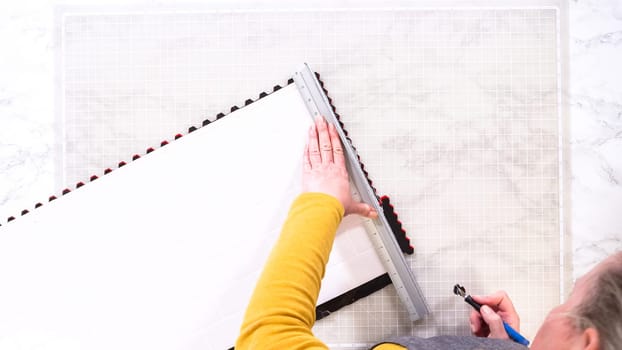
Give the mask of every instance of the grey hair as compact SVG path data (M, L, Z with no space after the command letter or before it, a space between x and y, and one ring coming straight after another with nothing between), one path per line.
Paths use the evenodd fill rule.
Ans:
M622 343L622 252L618 252L612 258L612 262L607 264L606 268L597 275L585 301L575 309L573 313L577 316L577 321L576 326L581 330L593 327L598 331L600 344L600 350L619 350Z

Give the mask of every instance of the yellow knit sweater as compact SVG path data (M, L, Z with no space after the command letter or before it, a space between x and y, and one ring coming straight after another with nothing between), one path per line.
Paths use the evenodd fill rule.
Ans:
M321 283L337 229L344 215L344 208L338 200L331 196L320 193L307 193L299 196L292 205L287 219L282 229L280 237L275 245L259 279L246 311L239 336L235 346L236 350L257 349L327 349L327 346L313 335L311 329L315 321L315 308ZM398 345L390 344L380 344L373 349L380 350L406 349Z

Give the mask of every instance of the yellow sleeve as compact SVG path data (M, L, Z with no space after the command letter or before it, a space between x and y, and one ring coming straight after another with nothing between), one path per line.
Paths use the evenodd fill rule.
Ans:
M335 197L319 193L306 193L299 196L293 203L279 238L270 255L256 286L246 311L239 336L235 346L236 350L253 349L327 349L326 345L312 334L311 329L315 321L315 309L321 282L333 243L336 231L344 215L344 207Z
M381 343L372 348L372 350L407 350L407 348L397 344L391 343Z

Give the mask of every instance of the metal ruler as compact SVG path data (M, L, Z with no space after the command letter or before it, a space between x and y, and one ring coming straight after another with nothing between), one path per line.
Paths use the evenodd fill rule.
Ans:
M336 117L329 101L315 74L305 63L302 68L295 72L294 81L313 119L320 114L330 123L334 124L339 134L346 156L347 168L350 175L351 188L354 197L372 206L379 214L377 219L363 218L363 223L370 238L377 251L400 298L407 309L411 320L415 321L420 319L429 312L427 305L410 267L406 261L380 205L377 197L360 165L356 151L348 140Z

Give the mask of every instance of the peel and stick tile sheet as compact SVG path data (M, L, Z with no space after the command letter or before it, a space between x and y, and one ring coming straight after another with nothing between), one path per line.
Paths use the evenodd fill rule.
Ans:
M187 135L46 204L0 228L0 311L0 348L85 349L226 349L234 345L246 306L263 266L280 232L291 202L301 190L302 153L311 119L296 87L292 84ZM322 304L386 273L359 217L348 217L340 224L317 304Z

